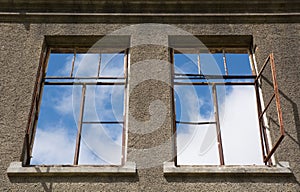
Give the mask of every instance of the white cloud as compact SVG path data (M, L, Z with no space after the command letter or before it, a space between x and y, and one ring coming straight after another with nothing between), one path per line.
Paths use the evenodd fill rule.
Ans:
M179 164L202 164L211 165L218 164L217 149L216 140L215 125L203 125L199 126L191 125L186 125L178 124L177 131L177 151L178 155L177 160ZM203 94L198 95L195 87L189 86L176 86L175 91L178 96L179 101L181 106L181 114L176 114L177 118L184 121L198 122L202 122L213 121L212 114L207 116L203 110L203 106L207 104L204 102L212 102ZM182 125L184 127L184 131L180 131ZM208 86L207 86L205 91L209 91ZM208 142L204 142L208 140L209 138Z
M262 154L260 140L258 118L257 111L257 107L254 87L247 86L239 86L233 88L232 92L226 96L225 102L222 106L220 112L223 144L225 163L230 164L244 164L248 165L257 164L263 164L262 159Z
M101 121L114 120L122 121L123 119L124 97L124 87L122 86L110 86L104 85L106 86L89 86L86 93L85 114L84 120L89 121Z
M98 125L92 125L83 127L81 140L81 144L79 160L79 164L120 164L121 160L122 140L122 129L123 128L119 127L119 131L115 131L115 133L112 133ZM38 128L36 133L34 146L33 149L33 157L30 164L37 164L39 165L44 164L48 165L57 164L73 164L73 160L74 156L76 139L76 134L72 134L70 130L71 128L58 127L46 129Z
M76 140L74 140L74 136L71 136L67 128L58 127L54 129L42 129L38 128L36 132L31 164L72 164L73 162L75 148L75 144Z
M79 160L79 164L121 164L122 139L122 129L119 124L119 128L113 127L119 130L114 130L114 133L110 133L107 129L114 129L111 127L105 128L100 125L90 125L84 127L82 134L82 141L81 154ZM116 137L114 140L112 137L114 134Z
M63 115L72 114L73 112L73 97L72 93L66 91L62 91L64 92L61 92L61 95L57 95L54 100L54 104L53 106L55 110L59 113Z
M80 76L78 77L87 76L93 77L97 76L98 67L99 59L99 54L78 54L76 57L74 72L75 76Z
M233 87L232 91L231 91L225 95L219 94L219 99L221 130L223 145L225 164L239 165L243 164L247 165L258 164L262 164L262 159L257 116L255 94L253 87L243 87ZM212 164L219 164L219 158L217 144L216 129L214 125L205 125L203 126L188 126L187 128L188 132L178 132L177 137L178 163L191 165L196 164L203 164L207 165ZM199 102L195 93L194 96L189 95L192 93L188 92L181 95L181 101L185 108L191 110L188 114L190 119L198 119L203 121L210 120L207 118L203 118L199 112L204 103ZM211 117L213 119L213 113Z

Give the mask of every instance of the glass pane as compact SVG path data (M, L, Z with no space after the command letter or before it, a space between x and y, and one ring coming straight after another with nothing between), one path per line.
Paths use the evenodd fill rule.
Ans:
M183 165L215 165L219 164L218 152L216 138L216 129L215 125L210 124L202 125L190 125L179 123L177 123L176 131L177 137L177 153L178 155L177 160L178 164ZM176 114L176 121L193 122L214 122L213 101L211 95L211 91L210 86L184 86L175 86L175 94L176 102L175 100Z
M122 85L108 86L110 85L104 85L102 86L87 86L85 103L84 116L84 121L123 121L124 101L124 86Z
M201 70L202 74L207 75L224 75L225 73L223 57L223 54L221 53L216 53L212 54L206 53L202 53L200 54L200 58Z
M83 53L85 54L76 54L76 59L74 69L74 76L79 77L96 77L98 72L99 56L100 58L99 54Z
M255 93L255 90L253 86L230 86L229 88L223 89L223 92L218 89L218 96L220 116L221 131L224 154L225 165L262 165L263 163L260 139L257 109L257 105Z
M92 164L101 165L121 165L122 149L122 124L83 124L82 131L81 142L79 160L79 164L87 164L94 165Z
M250 66L249 55L247 54L232 54L227 53L226 55L226 59L228 71L229 76L230 75L252 75L251 64Z
M215 125L189 125L177 124L177 163L180 165L219 165L220 163L217 144L217 140L216 129Z
M123 77L124 75L124 53L117 53L113 54L101 54L101 63L100 76L105 77L105 76L112 77Z
M211 95L211 90L210 86L190 86L176 85L174 86L175 96L176 120L179 121L197 122L202 121L209 121L212 119L213 115L213 101Z
M78 95L80 92L73 91L73 86L45 86L43 91L43 95L40 107L40 111L39 116L33 149L31 164L73 164L74 153L75 149L76 136L77 132L77 117L78 105L76 104L80 102Z
M46 75L49 76L70 76L72 65L73 58L74 54L73 53L69 54L55 53L51 53L49 58L47 70Z
M174 69L175 73L188 74L198 74L197 54L174 54Z

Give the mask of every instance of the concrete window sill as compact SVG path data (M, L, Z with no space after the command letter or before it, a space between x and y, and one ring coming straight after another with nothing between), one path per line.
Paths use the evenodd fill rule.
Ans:
M133 162L126 162L125 165L118 167L119 166L112 167L114 166L108 167L110 166L84 166L86 165L80 166L33 166L23 167L21 162L12 162L8 168L7 173L9 177L16 176L107 176L114 175L112 176L119 175L123 176L135 175L136 173L136 164Z
M292 174L292 172L287 162L279 162L276 166L272 166L272 167L262 165L256 166L246 165L248 166L242 165L238 166L240 165L216 166L181 166L175 166L174 162L165 162L163 167L164 175L168 176L197 175L224 175L228 174L241 175L259 175L263 176L270 175L274 176L278 175L287 175Z

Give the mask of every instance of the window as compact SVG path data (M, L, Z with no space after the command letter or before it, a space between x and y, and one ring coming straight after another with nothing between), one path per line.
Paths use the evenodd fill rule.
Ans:
M24 144L23 165L124 165L125 157L125 124L124 120L127 74L128 56L128 50L121 51L114 49L98 49L49 47L43 54L36 87L34 95L34 99Z
M278 90L276 79L274 60L272 53L268 58L261 71L257 73L253 57L250 46L246 47L224 47L225 48L211 47L204 49L199 47L171 49L171 56L173 64L174 104L174 108L175 116L174 125L176 133L176 151L175 166L190 165L263 165L265 164L272 165L271 157L282 140L284 136ZM269 137L269 132L270 128L266 119L266 112L270 104L275 98L280 128L280 136L273 148ZM271 66L273 81L273 91L271 99L268 101L265 108L260 90L262 73L265 68L269 63Z

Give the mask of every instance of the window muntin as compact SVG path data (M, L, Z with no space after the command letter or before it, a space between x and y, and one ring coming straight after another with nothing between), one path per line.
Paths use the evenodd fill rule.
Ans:
M28 129L25 140L25 145L27 154L31 153L32 157L31 162L25 153L24 164L39 165L74 165L80 164L99 165L120 165L124 163L124 121L124 108L125 86L127 75L127 55L128 51L118 52L108 51L87 53L81 49L54 49L49 48L47 52L43 66L41 67L40 84L36 93L42 92L42 94L37 94L33 108L33 112L40 111L38 120L36 117L33 129ZM32 146L32 154L30 149Z
M175 99L176 127L177 135L176 139L177 145L177 154L176 161L177 165L243 165L264 164L263 153L261 143L260 129L258 119L255 83L254 82L256 77L251 55L247 49L234 51L223 49L215 50L211 49L209 53L193 53L184 54L175 51L174 56L174 89ZM204 87L202 91L197 87ZM211 114L205 117L205 113ZM181 94L181 98L177 97Z

